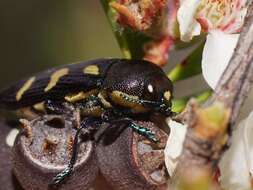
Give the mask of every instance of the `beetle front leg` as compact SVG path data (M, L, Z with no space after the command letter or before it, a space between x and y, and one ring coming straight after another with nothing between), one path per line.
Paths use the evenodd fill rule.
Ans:
M148 138L150 140L157 143L158 141L155 136L155 133L150 130L150 129L143 127L139 126L139 125L132 121L132 122L127 126L131 128L139 134L144 136Z
M143 136L144 136L150 140L156 143L159 141L155 138L155 133L151 130L147 128L143 127L142 127L137 124L130 118L121 118L123 119L118 119L110 122L112 123L116 123L124 121L128 123L128 127L132 128L134 131Z

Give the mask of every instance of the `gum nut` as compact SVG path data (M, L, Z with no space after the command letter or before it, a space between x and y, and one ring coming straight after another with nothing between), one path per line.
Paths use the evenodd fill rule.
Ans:
M46 115L46 116L35 119L30 122L26 122L27 126L23 127L31 130L27 134L27 130L20 133L16 139L13 149L13 163L14 165L13 170L15 175L23 188L27 190L31 190L34 189L39 190L52 189L48 187L54 176L65 169L70 159L72 150L73 139L76 132L70 119L65 116ZM72 175L66 178L61 184L57 186L57 189L64 190L84 190L89 188L97 176L98 170L96 161L95 150L94 151L95 146L93 142L89 140L81 140L84 138L79 138L79 142L78 157Z
M152 123L148 121L134 121L140 126L150 129L155 133L155 137L159 142L157 143L149 141L147 138L140 135L135 132L122 123L101 128L100 133L97 138L98 144L96 151L100 169L102 174L111 186L116 190L127 190L132 189L137 190L166 189L166 184L168 177L166 171L163 151L168 137L166 133L161 130Z

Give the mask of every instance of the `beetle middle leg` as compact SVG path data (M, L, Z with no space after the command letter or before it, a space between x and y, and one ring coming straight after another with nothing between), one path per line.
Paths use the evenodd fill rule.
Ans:
M65 180L66 178L67 177L71 175L73 171L74 166L77 160L78 150L78 141L80 133L82 130L86 129L86 131L84 131L89 133L89 127L94 127L95 124L96 126L101 123L100 122L97 118L88 118L83 121L82 122L80 128L78 128L74 138L74 142L73 144L71 158L67 166L63 171L59 173L54 177L52 181L49 185L50 186L58 185L59 184Z
M51 114L62 115L62 114L70 116L70 117L74 123L77 129L78 128L80 127L80 109L78 108L75 109L74 107L66 102L59 102L50 100L46 100L44 103L45 107L45 110L47 114Z
M73 106L70 105L66 103L50 100L46 100L44 104L45 104L45 108L47 113L52 114L50 113L55 114L68 114L72 112L73 112L74 109Z

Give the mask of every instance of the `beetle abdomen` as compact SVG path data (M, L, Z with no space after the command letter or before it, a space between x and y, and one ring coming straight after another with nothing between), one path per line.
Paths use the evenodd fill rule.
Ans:
M29 77L28 79L22 80L0 92L0 107L8 109L17 109L23 107L31 106L35 104L43 101L47 99L54 100L62 100L66 95L82 91L86 92L87 91L92 90L98 87L100 81L104 81L103 80L109 67L117 60L111 59L101 59L97 60L79 63L75 64L71 64L51 69L33 76Z

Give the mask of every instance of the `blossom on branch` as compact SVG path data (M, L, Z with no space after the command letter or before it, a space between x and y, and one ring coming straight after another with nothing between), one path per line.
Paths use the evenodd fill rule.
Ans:
M247 4L246 0L185 0L180 2L180 7L178 11L177 17L178 19L181 37L181 40L186 41L190 41L194 36L198 35L202 32L207 33L207 38L202 57L202 65L203 75L210 87L214 89L221 75L225 69L233 53L238 40L240 31L242 27L244 19L247 9Z
M138 1L132 0L118 0L118 1L110 3L110 6L116 10L118 14L117 19L118 23L122 26L125 27L129 27L133 30L147 33L149 35L153 35L153 34L159 37L164 32L163 27L167 25L163 18L163 15L167 14L166 9L167 11L167 1L165 0L142 0ZM157 30L158 28L159 32Z
M129 28L134 31L142 32L147 36L151 37L151 40L147 43L143 45L144 56L143 59L150 61L160 66L164 66L168 61L168 55L174 44L175 39L179 38L178 26L177 17L177 11L179 7L178 0L172 0L168 1L164 0L141 0L137 1L133 0L118 0L115 2L111 2L110 5L117 13L116 19L119 25L124 28Z

